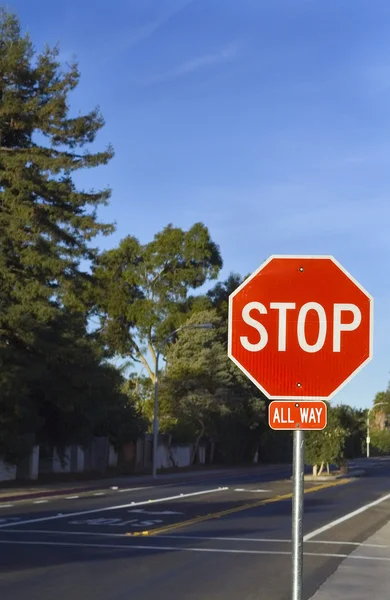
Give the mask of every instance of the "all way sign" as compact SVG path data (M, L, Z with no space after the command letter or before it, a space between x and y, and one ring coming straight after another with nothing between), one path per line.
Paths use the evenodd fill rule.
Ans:
M269 425L272 429L287 430L324 430L327 424L327 406L325 402L321 401L272 401L269 406Z

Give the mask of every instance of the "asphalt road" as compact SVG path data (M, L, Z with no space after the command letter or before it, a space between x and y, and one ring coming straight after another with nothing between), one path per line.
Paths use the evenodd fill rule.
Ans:
M165 484L161 486L139 488L105 496L70 497L37 504L18 504L0 507L0 596L2 600L69 600L118 600L132 598L139 600L290 600L291 470L287 468L274 471L227 474L213 480ZM343 560L371 535L390 520L390 461L368 461L367 476L354 480L337 481L333 484L305 483L305 529L304 598L308 600ZM350 512L361 509L359 513L349 518Z

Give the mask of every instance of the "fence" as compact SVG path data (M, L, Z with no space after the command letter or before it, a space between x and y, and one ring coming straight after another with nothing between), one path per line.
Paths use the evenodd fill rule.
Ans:
M63 454L59 455L55 449L42 446L34 446L32 453L16 466L8 465L0 458L0 481L9 481L20 479L37 480L40 475L90 473L105 473L109 470L120 467L126 472L142 472L151 468L152 462L152 436L148 434L136 442L127 444L117 453L107 438L101 437L94 438L89 446L84 448L74 445L64 449ZM171 445L169 437L162 434L159 438L157 453L157 468L182 468L190 465L193 451L193 445ZM206 446L201 444L198 449L195 463L204 464L206 457Z

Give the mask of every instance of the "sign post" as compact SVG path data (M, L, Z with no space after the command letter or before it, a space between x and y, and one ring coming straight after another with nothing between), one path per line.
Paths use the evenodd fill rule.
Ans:
M294 430L292 534L292 600L302 600L303 564L304 457L304 430L324 430L327 422L327 406L324 400L329 400L372 359L373 298L332 256L271 256L229 296L228 356L271 401L269 407L269 424L273 429Z
M304 430L298 429L293 432L293 489L292 512L292 600L302 600L303 563L303 523L304 501Z

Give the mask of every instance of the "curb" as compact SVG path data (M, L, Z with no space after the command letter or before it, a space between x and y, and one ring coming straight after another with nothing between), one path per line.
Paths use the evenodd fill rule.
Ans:
M357 469L355 470L351 469L348 473L344 474L340 474L329 477L319 476L321 477L316 477L312 475L305 475L304 480L310 482L329 482L340 479L352 478L362 476L366 474L366 471L362 469Z

